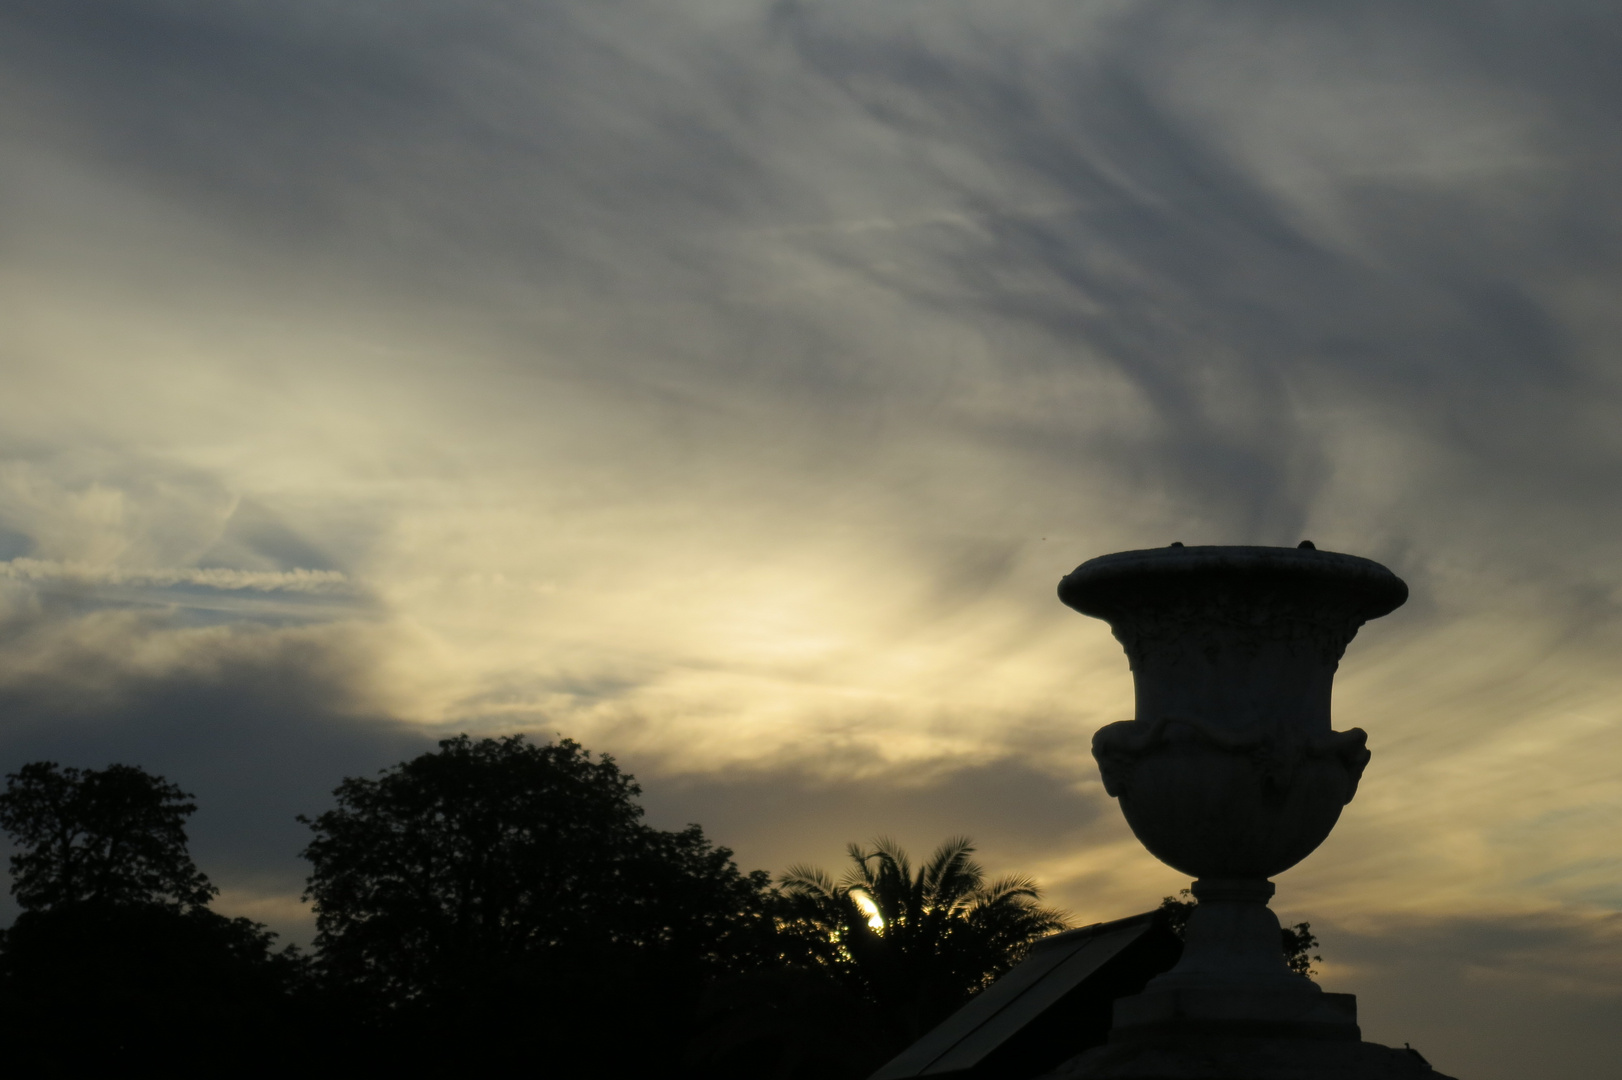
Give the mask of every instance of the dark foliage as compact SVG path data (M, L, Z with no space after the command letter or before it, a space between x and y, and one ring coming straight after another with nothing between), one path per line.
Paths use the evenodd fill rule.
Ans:
M25 910L39 910L65 904L152 905L178 910L206 905L216 891L189 858L184 822L196 807L178 787L137 767L114 764L103 770L65 769L52 762L34 762L9 775L6 791L0 795L0 824L21 850L11 857L12 892Z
M696 827L662 832L645 824L633 778L569 740L538 746L520 737L477 740L462 736L371 778L347 778L336 791L336 807L311 820L309 889L319 926L315 959L275 949L265 927L208 910L214 889L185 850L191 798L170 782L126 765L86 771L37 762L14 773L0 801L0 822L15 838L14 888L26 911L0 939L0 1030L21 1073L44 1076L229 1068L252 1076L320 1066L320 1072L443 1071L489 1076L517 1069L566 1075L859 1080L1018 961L1035 939L1065 924L1024 877L987 882L966 839L947 842L916 872L895 844L851 849L852 867L838 883L816 870L794 867L777 890L763 872L745 874Z
M102 770L80 770L38 761L11 775L0 799L0 823L19 847L12 859L13 891L25 910L0 940L0 1027L12 1066L24 1075L79 1075L131 1070L181 1071L251 1054L255 1065L294 1060L278 1053L296 1011L306 963L294 951L272 952L273 935L250 920L225 918L205 907L215 890L189 857L184 822L195 807L177 786L133 766L114 765Z
M363 1022L420 1063L449 1055L466 1065L469 1045L444 1034L473 1023L488 1035L477 1047L486 1067L543 1059L562 1069L573 1049L595 1056L596 1068L628 1073L668 1063L678 1055L705 987L712 979L762 965L771 956L767 875L739 873L728 850L711 846L696 825L675 833L643 824L637 785L607 757L596 759L571 740L537 746L520 737L475 740L462 736L372 779L350 778L336 790L337 807L308 822L316 835L304 853L313 865L307 895L317 910L319 962L328 986Z
M81 1075L150 1068L167 1072L217 1067L222 1060L243 1059L246 1072L279 1060L291 1066L296 1058L285 1041L302 1016L295 994L302 983L304 961L294 952L272 952L273 935L245 918L230 919L203 908L180 911L152 904L120 905L88 902L23 913L5 934L0 959L0 1022L11 1063L25 1075Z
M1310 954L1319 944L1318 939L1310 931L1310 923L1303 921L1293 926L1281 927L1282 946L1286 962L1292 971L1309 978L1315 976L1318 972L1310 965L1322 962L1322 956Z
M805 967L776 967L716 981L705 995L697 1019L696 1034L689 1040L684 1060L691 1074L710 1080L863 1080L897 1051L894 1038L876 1016L872 1003L829 972Z
M1310 931L1310 923L1302 922L1288 927L1281 927L1281 946L1286 964L1295 973L1310 978L1318 973L1311 965L1322 962L1321 956L1311 954L1320 942ZM1167 913L1168 924L1181 938L1188 919L1198 902L1189 890L1185 889L1176 897L1164 896L1160 908Z
M819 869L793 866L782 879L781 949L788 963L823 975L868 1006L869 1028L860 1039L880 1048L869 1070L920 1037L1020 960L1036 940L1068 925L1063 914L1039 905L1040 890L1028 877L1009 877L989 882L971 856L975 848L965 837L946 841L915 874L905 851L882 838L869 850L850 845L851 866L838 882Z

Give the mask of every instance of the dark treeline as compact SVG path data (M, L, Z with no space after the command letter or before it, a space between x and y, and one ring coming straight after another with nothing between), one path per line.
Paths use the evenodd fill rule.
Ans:
M796 866L775 883L764 871L745 872L697 826L663 832L645 823L634 778L570 740L539 746L521 737L475 740L463 736L374 777L343 780L332 809L309 819L307 894L318 919L313 949L280 948L264 926L210 910L217 890L190 859L184 823L196 806L176 784L127 765L85 771L37 761L12 774L0 802L0 824L13 838L12 891L23 911L0 941L0 1026L12 1068L21 1075L73 1075L124 1068L259 1073L445 1069L461 1076L504 1073L731 1078L864 1077L1018 961L1034 940L1066 925L1024 877L986 881L965 838L948 841L917 869L894 843L854 846L843 877Z

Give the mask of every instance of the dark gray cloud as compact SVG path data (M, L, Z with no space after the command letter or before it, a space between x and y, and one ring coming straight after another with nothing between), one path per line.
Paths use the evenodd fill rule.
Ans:
M32 97L27 138L93 159L248 231L270 253L369 265L370 272L447 287L568 283L584 293L632 289L653 272L666 292L705 268L690 259L676 267L660 256L662 234L674 225L735 220L764 189L724 107L748 93L734 72L744 61L721 50L701 50L704 71L664 67L645 49L653 35L668 30L673 48L690 50L696 29L658 5L476 2L412 7L225 4L203 9L161 1L9 5L4 17L6 62ZM642 258L624 258L632 232Z
M367 657L338 634L248 628L206 631L146 618L111 635L105 622L127 615L108 611L75 618L59 610L10 619L0 643L13 661L0 688L0 773L9 773L28 761L49 760L86 769L124 762L163 775L197 797L198 810L189 827L194 857L216 884L245 898L290 898L301 891L306 869L298 857L308 833L295 816L318 813L331 804L330 792L347 775L368 775L433 745L421 728L366 711L360 687L367 675ZM255 914L302 938L308 930L282 910Z
M729 300L754 266L740 229L788 221L829 224L834 196L871 177L822 110L848 108L901 140L874 212L904 223L910 199L946 213L937 225L799 234L789 241L907 300L1043 334L1052 347L1004 354L1004 379L1066 381L1099 364L1127 378L1153 422L1112 432L1051 409L969 425L977 437L1057 469L1111 470L1129 484L1159 489L1225 539L1288 542L1300 537L1339 464L1314 415L1351 405L1419 436L1429 453L1465 458L1457 496L1499 527L1493 506L1533 504L1568 528L1608 522L1622 467L1592 422L1569 422L1574 401L1615 403L1616 389L1566 308L1569 291L1614 277L1622 260L1614 201L1615 116L1592 103L1616 95L1607 60L1622 22L1594 5L1229 4L1217 13L1143 2L1110 15L1021 4L1005 17L972 5L896 5L881 15L841 3L778 3L768 18L720 18L702 5L424 5L403 14L370 7L100 3L11 5L6 16L14 77L37 96L35 139L62 143L216 212L266 245L484 298L555 295L692 305L709 331L672 334L668 308L549 332L592 338L591 365L660 387L688 410L765 388L781 425L784 399L827 400L864 413L935 381L927 361L850 364L835 319ZM1247 145L1278 124L1325 131L1321 158L1296 164L1334 208L1338 234L1279 188L1287 170ZM1494 138L1493 111L1505 112L1506 166L1475 145L1415 162L1403 156L1473 123L1467 142ZM1358 96L1392 81L1411 86L1417 121L1389 123ZM797 139L824 149L832 192L811 190L782 146ZM1480 85L1494 95L1473 115L1458 103ZM1229 69L1266 64L1248 82Z
M858 19L847 6L781 2L778 20L806 58L871 113L920 138L966 148L1056 204L1048 213L1020 213L990 190L959 187L980 228L919 230L914 257L880 277L888 287L1043 328L1059 345L1060 363L1107 362L1134 382L1160 422L1117 448L1063 426L1021 423L1009 437L1047 442L1042 451L1096 469L1101 456L1201 509L1225 535L1283 543L1301 533L1334 463L1311 419L1314 407L1351 401L1398 419L1473 462L1471 481L1516 490L1502 505L1609 519L1621 472L1613 447L1589 425L1568 423L1574 399L1617 401L1615 379L1577 340L1560 291L1578 279L1614 280L1622 260L1616 201L1616 115L1597 115L1592 103L1618 96L1608 56L1622 32L1622 18L1594 5L1547 5L1237 4L1215 9L1149 3L1129 6L1088 35L1056 29L1051 47L982 18L975 33L922 33L924 14ZM1393 75L1414 77L1412 103L1479 84L1522 109L1539 127L1502 152L1533 156L1508 170L1468 161L1440 179L1423 162L1383 167L1416 133L1367 114L1357 99ZM1281 194L1268 162L1249 158L1234 137L1278 119L1277 96L1301 95L1294 121L1331 130L1344 115L1312 116L1324 104L1319 76L1367 131L1347 133L1374 169L1324 167L1321 179L1360 245L1350 250ZM1269 63L1283 70L1239 72L1204 88L1213 108L1200 110L1177 85L1177 68Z
M1489 1078L1528 1076L1603 1076L1612 1071L1622 1040L1614 1019L1622 1005L1622 985L1617 918L1585 922L1550 914L1530 913L1513 919L1487 917L1415 921L1359 931L1314 921L1326 962L1343 965L1326 988L1357 993L1364 1037L1394 1045L1411 1042L1439 1069L1456 1075Z

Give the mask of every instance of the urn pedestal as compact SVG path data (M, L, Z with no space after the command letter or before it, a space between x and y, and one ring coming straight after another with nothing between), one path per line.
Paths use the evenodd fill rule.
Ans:
M1189 918L1182 960L1138 995L1117 1001L1110 1042L1067 1064L1056 1076L1083 1078L1286 1080L1311 1077L1440 1077L1414 1053L1363 1043L1352 995L1327 993L1284 963L1279 922L1267 905L1274 888L1269 879L1301 861L1326 838L1354 794L1369 757L1363 730L1333 731L1330 716L1332 680L1345 649L1365 621L1387 614L1406 601L1406 585L1385 567L1363 558L1315 550L1305 543L1299 548L1181 546L1113 554L1088 561L1062 580L1058 596L1073 609L1106 620L1126 651L1135 684L1136 717L1099 729L1092 743L1107 793L1117 798L1131 829L1152 854L1191 877L1198 904Z

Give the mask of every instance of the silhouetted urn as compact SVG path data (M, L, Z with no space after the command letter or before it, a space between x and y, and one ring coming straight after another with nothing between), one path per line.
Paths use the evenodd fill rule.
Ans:
M1274 889L1267 879L1297 864L1324 840L1355 793L1369 755L1363 730L1333 731L1330 714L1332 680L1345 649L1365 621L1388 613L1406 601L1407 587L1385 567L1363 558L1320 551L1305 543L1299 548L1174 546L1106 555L1086 562L1060 582L1059 597L1072 608L1107 621L1128 655L1135 685L1136 718L1108 725L1094 735L1093 748L1107 792L1116 797L1133 832L1156 857L1194 877L1200 903L1189 926L1185 956L1177 968L1153 982L1143 1000L1127 999L1117 1011L1117 1026L1201 1015L1333 1025L1351 1022L1349 995L1322 995L1311 981L1290 972L1282 960L1277 920L1265 906ZM1171 1000L1170 991L1207 991Z

